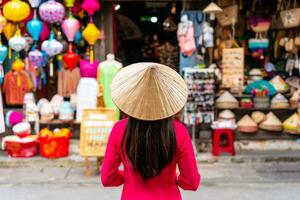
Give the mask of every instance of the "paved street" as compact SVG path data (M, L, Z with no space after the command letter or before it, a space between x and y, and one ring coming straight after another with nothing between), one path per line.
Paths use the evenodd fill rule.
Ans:
M285 162L281 163L275 162L270 163L250 163L234 164L230 163L226 164L222 163L214 164L200 164L199 169L202 176L202 182L201 186L197 192L183 192L183 199L188 200L197 200L201 199L208 200L233 200L237 199L250 200L278 200L287 199L292 200L300 199L300 162ZM32 167L27 167L23 168L13 167L0 167L0 200L66 200L70 199L75 200L87 199L92 200L96 199L107 200L119 199L121 188L103 188L99 183L99 178L95 174L89 178L85 177L83 166L70 166L58 167L39 165Z

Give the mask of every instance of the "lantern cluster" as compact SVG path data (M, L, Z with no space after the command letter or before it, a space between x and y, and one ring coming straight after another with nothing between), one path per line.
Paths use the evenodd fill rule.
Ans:
M32 69L41 72L36 74L45 74L48 65L49 71L49 75L53 77L54 71L54 61L56 58L58 62L62 62L67 69L72 70L79 64L79 54L78 56L77 45L82 44L84 38L89 47L89 63L94 66L94 52L93 47L95 43L100 37L100 31L93 21L93 16L100 8L100 3L96 0L85 0L81 3L76 0L66 0L62 3L55 0L28 0L28 3L21 0L5 0L1 3L2 11L0 9L0 82L1 84L4 76L3 63L7 58L13 70ZM84 13L89 17L88 23L84 25ZM3 32L7 42L2 43L1 36ZM25 52L25 60L21 59L21 52Z

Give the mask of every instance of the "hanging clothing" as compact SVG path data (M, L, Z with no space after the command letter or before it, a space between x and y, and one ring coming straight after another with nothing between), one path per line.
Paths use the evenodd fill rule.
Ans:
M160 51L159 58L160 63L168 66L172 68L176 71L178 72L178 53L179 51L177 45L176 46L171 44L170 42L167 42L163 44L159 47L159 53Z
M196 50L196 46L194 38L194 30L193 25L191 21L183 21L185 22L180 22L178 25L177 36L181 53L186 56L191 56Z
M25 72L22 71L18 72L9 71L5 76L4 80L3 91L5 93L6 103L10 105L23 105L24 96L30 89L30 85L28 77Z
M116 119L118 120L120 117L120 112L116 105L114 103L111 97L110 91L110 87L113 79L122 66L122 64L114 60L107 60L99 64L98 70L100 70L100 83L103 87L104 88L103 93L103 95L105 107L110 108L112 108L116 110Z
M64 97L69 97L72 95L70 94L76 93L77 88L80 78L80 72L79 68L76 68L72 70L67 69L63 69L58 72L57 92L60 95Z
M177 147L176 154L173 160L169 165L165 167L159 175L146 181L143 181L140 175L133 169L127 156L122 147L122 140L128 120L124 119L116 123L111 132L108 142L102 168L101 179L103 186L117 186L124 185L121 200L181 200L181 195L179 189L179 187L185 190L197 190L200 180L200 176L197 167L190 136L184 125L180 122L174 121L173 125L176 137ZM122 162L125 170L120 170L119 167ZM176 165L178 167L180 174L176 176Z
M81 78L78 85L77 90L77 107L76 120L79 122L81 122L82 118L82 114L84 109L93 109L97 107L97 106L98 84L95 78Z
M1 86L0 89L0 133L4 133L5 131L5 124L4 115L3 108L2 95Z

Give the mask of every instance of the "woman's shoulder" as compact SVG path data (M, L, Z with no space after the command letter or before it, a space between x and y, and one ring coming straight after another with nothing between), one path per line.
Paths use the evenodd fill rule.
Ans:
M180 139L185 138L183 137L189 136L189 135L188 131L186 127L181 121L177 120L175 120L174 123L175 135L176 133L177 140Z
M118 121L114 124L114 125L111 131L111 133L113 136L113 138L122 138L124 131L125 131L128 119L126 118L123 119Z

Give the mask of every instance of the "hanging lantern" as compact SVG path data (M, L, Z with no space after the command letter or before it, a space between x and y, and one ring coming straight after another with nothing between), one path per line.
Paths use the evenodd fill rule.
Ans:
M203 11L203 13L208 14L210 14L210 20L215 20L215 14L218 13L222 12L223 11L222 8L221 8L216 4L213 2L211 2Z
M0 43L0 83L2 83L4 76L4 74L3 63L6 58L8 54L8 50L6 46L2 45L2 43Z
M27 44L27 43L25 38L21 36L20 30L21 29L17 30L14 36L10 39L8 43L10 48L17 52L19 52L25 48Z
M64 20L61 26L62 26L62 29L67 38L69 42L73 42L76 34L80 27L80 24L78 20L71 15L66 19Z
M28 0L32 8L38 8L39 4L40 6L41 1L42 0Z
M7 23L7 21L5 17L0 13L0 34L2 34L4 28Z
M75 0L64 0L65 4L67 8L72 8L74 6Z
M98 39L99 39L100 35L100 31L96 26L94 23L90 22L87 26L83 31L82 34L83 38L87 41L90 46L90 62L93 63L94 59L94 57L93 46Z
M35 18L31 20L26 24L26 27L28 32L31 36L36 43L38 41L40 36L43 29L43 23L39 20L36 18Z
M54 23L58 23L62 21L65 15L65 11L64 7L61 3L57 2L54 0L49 0L46 2L41 4L41 5L39 8L39 14L42 19L47 22L52 24Z
M75 35L74 39L74 43L79 44L80 42L81 40L82 42L82 34L81 30L78 30Z
M62 52L63 46L61 43L54 38L54 33L52 32L51 31L50 38L42 43L42 45L41 49L45 52L50 56L52 57Z
M81 6L83 10L89 14L90 16L96 14L94 13L100 9L100 2L99 4L98 0L84 0Z
M19 22L25 19L29 16L30 12L30 8L28 4L22 1L18 0L12 0L5 4L3 8L3 14L5 17L7 19L14 22Z
M22 60L18 58L18 59L15 60L12 65L12 69L17 72L18 72L25 69L25 64Z
M41 31L39 39L42 41L44 41L49 38L50 34L50 29L47 23L43 21L42 22L43 26L42 24L42 31Z
M13 23L9 22L4 26L3 31L5 36L8 41L14 34L15 34L17 26L16 28L16 25Z
M43 56L42 52L37 49L35 49L29 52L29 61L33 64L35 68L41 67L43 60Z
M79 56L75 53L73 52L71 48L69 48L69 50L67 52L63 57L63 61L68 69L71 70L73 70L77 65L79 61Z

